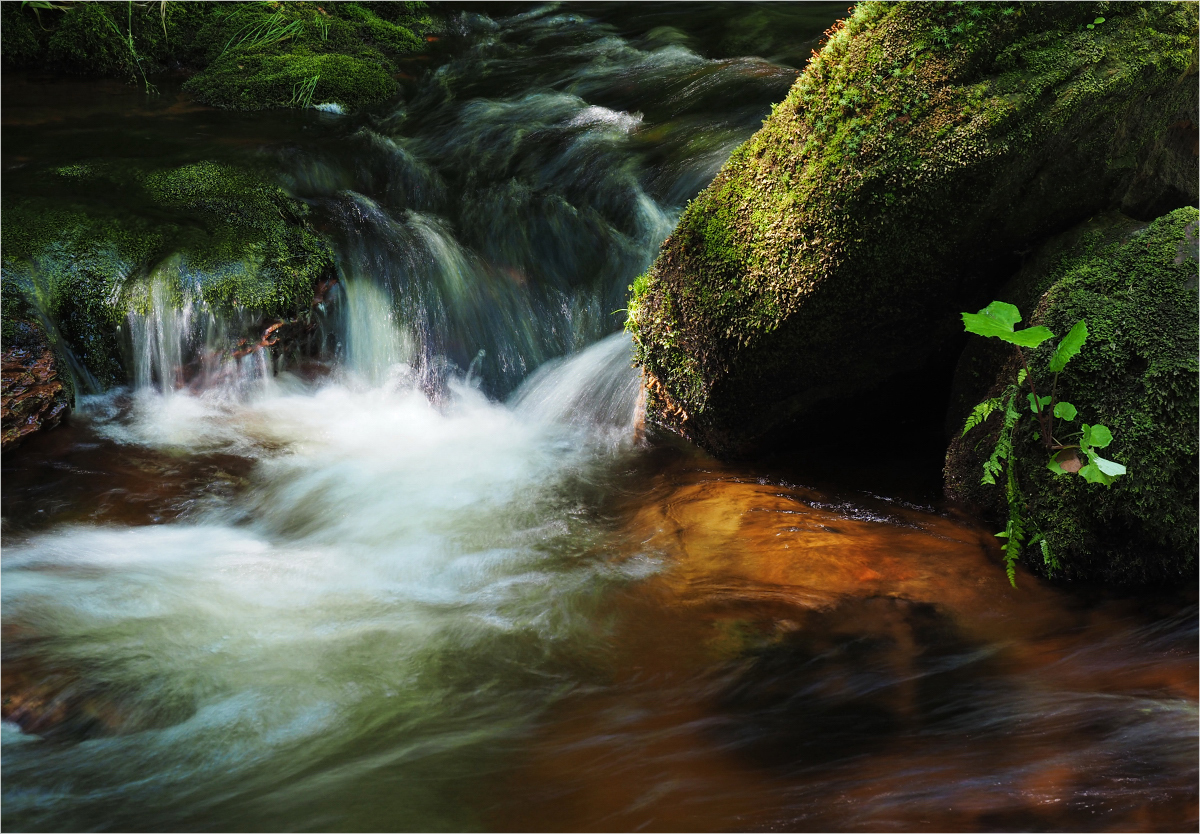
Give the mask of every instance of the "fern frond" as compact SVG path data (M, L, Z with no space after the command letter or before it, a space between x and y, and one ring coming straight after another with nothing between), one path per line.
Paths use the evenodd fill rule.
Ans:
M1010 464L1007 471L1008 475L1005 488L1005 495L1009 509L1009 518L1006 528L1007 542L1004 548L1006 573L1012 587L1016 588L1015 574L1017 562L1021 554L1022 546L1026 538L1026 532L1022 510L1023 499L1016 479L1015 468Z
M992 453L988 460L983 465L984 473L981 483L991 485L997 484L995 479L1003 469L1001 461L1008 461L1012 451L1012 439L1013 429L1021 414L1012 407L1018 389L1014 386L1010 386L1007 392L1008 396L1004 406L1005 418ZM998 399L996 408L1000 407Z
M967 419L962 432L962 436L983 422L996 410L1000 407L1000 402L999 398L990 398L976 405Z

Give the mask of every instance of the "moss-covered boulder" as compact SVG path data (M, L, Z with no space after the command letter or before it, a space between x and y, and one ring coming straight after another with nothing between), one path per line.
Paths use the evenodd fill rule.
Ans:
M652 268L633 284L628 322L648 381L650 415L717 452L735 450L771 429L914 368L961 333L957 312L981 306L1016 266L1017 252L1113 205L1147 218L1196 200L1197 6L1189 3L867 3L837 28L759 133L735 152L711 185L688 206Z
M198 37L207 47L205 69L184 85L202 102L222 107L247 110L334 103L346 109L383 101L398 92L396 59L425 45L420 34L433 25L420 3L326 3L293 2L272 4L245 3L213 16Z
M422 2L264 2L130 4L83 2L43 7L13 3L3 5L0 49L6 67L127 78L152 88L155 74L175 69L195 73L184 86L201 101L219 107L249 110L331 103L349 109L382 101L397 93L398 60L422 47L433 23Z
M316 284L332 270L332 254L326 242L309 226L307 205L290 197L265 174L234 166L203 162L171 169L153 171L77 165L48 173L44 181L44 196L4 196L3 321L39 320L79 366L76 370L105 387L128 379L123 327L130 312L145 311L155 280L177 299L191 298L218 313L233 314L247 324L291 316L309 307Z
M1048 551L1031 547L1024 555L1031 568L1056 577L1124 585L1174 580L1195 574L1198 545L1198 432L1200 344L1197 243L1200 238L1200 212L1185 207L1147 224L1112 216L1099 218L1047 244L1034 260L1035 268L1025 270L1001 293L1017 301L1029 300L1029 326L1044 325L1060 337L1082 318L1088 327L1087 342L1058 379L1057 396L1077 406L1079 423L1106 425L1115 437L1103 455L1125 465L1128 471L1107 487L1073 475L1054 475L1047 467L1048 453L1035 435L1033 421L1025 417L1014 432L1014 462L1021 508L1029 526L1047 537ZM1001 425L997 415L951 442L946 461L947 495L975 506L1000 523L1009 510L1001 487L981 484L982 466L994 447ZM1020 366L1014 351L1001 349L999 357L982 350L984 340L974 337L959 367L959 388L968 397L997 396L1015 380ZM1034 379L1051 379L1047 367L1052 348L1049 343L1028 355ZM1069 444L1070 424L1059 424L1054 435ZM986 385L976 383L990 366L994 370Z

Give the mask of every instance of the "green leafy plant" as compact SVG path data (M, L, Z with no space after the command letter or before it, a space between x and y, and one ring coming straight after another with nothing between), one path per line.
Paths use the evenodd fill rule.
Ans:
M1043 532L1025 516L1025 500L1021 492L1012 458L1014 433L1020 426L1032 424L1033 437L1041 442L1049 455L1047 469L1060 476L1078 475L1090 483L1109 485L1128 470L1121 464L1101 457L1096 450L1108 447L1114 437L1106 426L1082 423L1077 431L1070 426L1079 415L1073 403L1057 399L1059 375L1084 346L1088 333L1086 322L1080 319L1058 342L1049 360L1048 369L1053 375L1048 394L1040 394L1024 349L1035 349L1055 336L1047 327L1039 326L1016 330L1015 325L1021 321L1020 311L1011 304L995 301L977 313L963 313L962 318L967 332L1004 341L1015 346L1021 365L1014 384L1009 385L999 397L991 398L976 405L965 422L963 435L980 425L998 410L1004 416L993 452L984 464L981 484L996 485L999 477L1004 476L1004 490L1009 512L1007 528L996 536L1007 540L1003 547L1008 578L1015 588L1015 567L1024 545L1039 546L1050 573L1060 567ZM1031 419L1022 423L1023 409L1027 403ZM1029 391L1020 399L1027 382Z

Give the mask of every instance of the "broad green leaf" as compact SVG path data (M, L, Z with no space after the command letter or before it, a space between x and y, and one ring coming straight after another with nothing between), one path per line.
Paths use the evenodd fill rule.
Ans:
M1061 467L1057 459L1052 457L1047 463L1047 467L1053 474L1060 475L1068 474Z
M1051 358L1049 365L1049 371L1056 373L1061 372L1072 358L1079 353L1086 340L1088 333L1085 321L1081 320L1076 323L1065 337L1060 341Z
M1006 332L1012 332L1014 325L1023 320L1017 306L999 301L994 301L976 314L962 314L965 324L969 318L973 320L985 320L993 325L1000 327ZM968 332L972 332L968 326Z
M1098 424L1090 426L1084 423L1082 438L1080 442L1080 446L1095 448L1103 448L1110 444L1113 438L1111 432L1106 426Z
M1091 463L1095 465L1105 474L1113 478L1125 475L1127 471L1125 466L1117 462L1105 459L1097 455L1091 455L1089 458Z
M1035 414L1041 412L1049 403L1051 398L1047 396L1042 396L1035 399L1033 393L1027 393L1027 399L1030 404L1030 408Z
M1079 475L1085 478L1088 483L1099 483L1110 486L1114 478L1106 474L1094 463L1089 463L1080 470Z
M1043 326L1037 326L1008 334L998 335L1002 340L1021 347L1036 348L1054 335L1049 329Z
M1017 308L1013 305L998 301L994 301L977 314L963 313L962 317L966 332L987 337L995 337L1022 347L1036 347L1054 335L1046 328L1041 326L1014 332L1013 326L1022 320Z
M961 313L966 332L987 337L995 337L1019 346L1034 348L1054 335L1047 328L1040 326L1019 331L1013 331L1013 325L1022 320L1020 314L1016 306L995 300L977 314Z
M1077 410L1074 405L1065 401L1055 404L1053 413L1055 417L1071 421L1075 419L1077 415Z

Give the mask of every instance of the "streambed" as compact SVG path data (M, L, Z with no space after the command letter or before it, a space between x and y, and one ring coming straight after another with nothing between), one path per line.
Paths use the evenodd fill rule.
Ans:
M546 7L508 18L466 13L429 67L415 67L402 104L356 117L303 112L244 117L191 106L164 82L159 100L79 83L57 106L36 95L5 97L5 188L35 188L48 169L92 160L153 159L172 165L210 157L266 166L310 203L337 242L339 288L324 322L328 351L310 367L279 367L265 350L230 362L201 385L163 384L203 330L204 312L162 300L130 324L136 385L86 394L71 422L3 458L3 823L12 830L169 829L575 830L1194 829L1197 821L1197 607L1194 593L1126 596L1054 589L1023 573L1008 586L991 531L918 489L887 491L769 464L726 465L641 425L639 381L615 311L688 200L789 88L799 51L842 11L820 5L808 17L782 7L753 7L782 46L765 59L736 57L720 19L681 8Z

